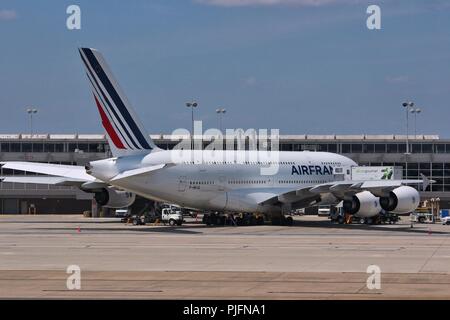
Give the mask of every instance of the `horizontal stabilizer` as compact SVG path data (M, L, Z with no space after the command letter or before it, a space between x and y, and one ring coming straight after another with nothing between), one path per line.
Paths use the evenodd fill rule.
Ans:
M96 178L86 173L85 168L82 166L64 165L44 163L32 162L4 162L0 163L4 169L11 169L48 175L61 177L83 181L92 181L96 180Z
M0 181L7 183L20 183L27 184L25 183L40 184L54 185L69 186L79 186L85 182L84 180L76 179L70 179L62 177L48 176L4 176L0 177Z
M111 181L115 181L130 178L128 177L133 177L151 172L157 170L161 169L167 165L165 164L159 164L161 165L156 165L147 167L130 170L125 171L121 173L114 177Z

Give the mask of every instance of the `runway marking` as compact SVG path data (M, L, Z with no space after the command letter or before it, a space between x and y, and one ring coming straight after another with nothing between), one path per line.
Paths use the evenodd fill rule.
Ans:
M376 294L380 295L384 293L380 292L332 292L312 291L304 291L306 292L300 291L270 291L266 293L273 294L321 294L346 295L344 294L352 295L356 294L361 295L371 295Z
M57 290L47 289L49 290L44 289L43 292L73 292L77 293L82 292L127 292L136 293L143 292L148 293L152 292L159 293L165 292L161 290L129 290L109 289L104 289L88 290L84 289L78 290L71 290L65 289Z
M448 239L443 239L440 245L437 246L433 252L431 256L429 256L419 270L419 272L423 272L422 271L424 268L428 263L434 256L438 250L442 248L444 244L447 240Z
M185 279L160 279L162 278L154 279L91 279L84 279L83 282L140 282L162 282L167 283L171 282L176 283L197 283L201 281L205 283L233 283L231 282L240 283L252 283L259 284L263 283L284 284L287 280L269 280L271 279L263 280L240 280L230 281L230 279L220 280L222 279L203 280L195 279L191 280ZM327 279L313 280L305 280L289 279L289 283L308 284L360 284L364 283L363 289L367 288L365 280L355 280L329 281ZM384 280L383 284L402 285L415 285L419 284L424 285L424 284L431 285L446 286L450 285L450 282L433 282L427 281L418 283L414 281L418 279L412 279L412 281ZM49 279L27 278L20 279L0 278L0 281L54 281L54 282L66 280L66 278L53 278ZM438 274L442 276L447 274ZM281 278L284 275L280 275Z

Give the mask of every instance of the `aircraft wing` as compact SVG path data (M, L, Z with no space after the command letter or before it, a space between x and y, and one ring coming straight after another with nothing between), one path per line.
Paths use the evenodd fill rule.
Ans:
M368 191L379 197L384 196L392 190L403 185L412 184L422 185L423 190L425 190L429 184L435 182L434 180L429 180L426 176L422 175L422 180L405 179L397 180L364 180L360 181L348 180L332 182L318 185L310 189L311 192L320 194L321 193L331 193L341 199L345 195L349 195L364 191Z
M315 193L311 192L311 186L308 187L300 188L283 192L279 194L274 193L273 195L267 194L267 197L263 200L258 203L263 206L268 205L289 205L292 209L299 208L307 207L312 205L320 200L320 194Z
M10 162L1 162L0 165L5 169L11 169L30 172L49 175L58 177L63 178L69 181L94 182L96 178L86 173L84 166L64 165L55 164L32 162L18 162L12 161ZM26 183L34 183L32 182L23 182ZM31 178L36 178L34 177L28 177Z
M329 194L338 199L342 199L346 196L350 196L363 191L368 191L379 197L387 195L392 190L403 185L410 184L415 184L422 185L424 191L428 185L434 181L428 179L422 175L422 180L369 180L363 181L347 180L331 182L314 186L299 188L286 191L277 195L274 195L258 203L261 205L288 204L294 207L301 207L306 204L312 204L319 199L325 194Z

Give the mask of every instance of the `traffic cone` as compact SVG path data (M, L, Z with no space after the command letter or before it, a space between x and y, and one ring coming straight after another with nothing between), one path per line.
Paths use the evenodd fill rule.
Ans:
M80 233L81 231L80 226L77 227L77 232Z

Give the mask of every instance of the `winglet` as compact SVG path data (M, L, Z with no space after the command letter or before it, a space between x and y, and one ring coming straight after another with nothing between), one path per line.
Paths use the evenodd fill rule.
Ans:
M425 174L420 173L420 174L422 178L422 191L425 191L426 189L430 184L436 182L433 180L427 179L429 178L424 175Z

